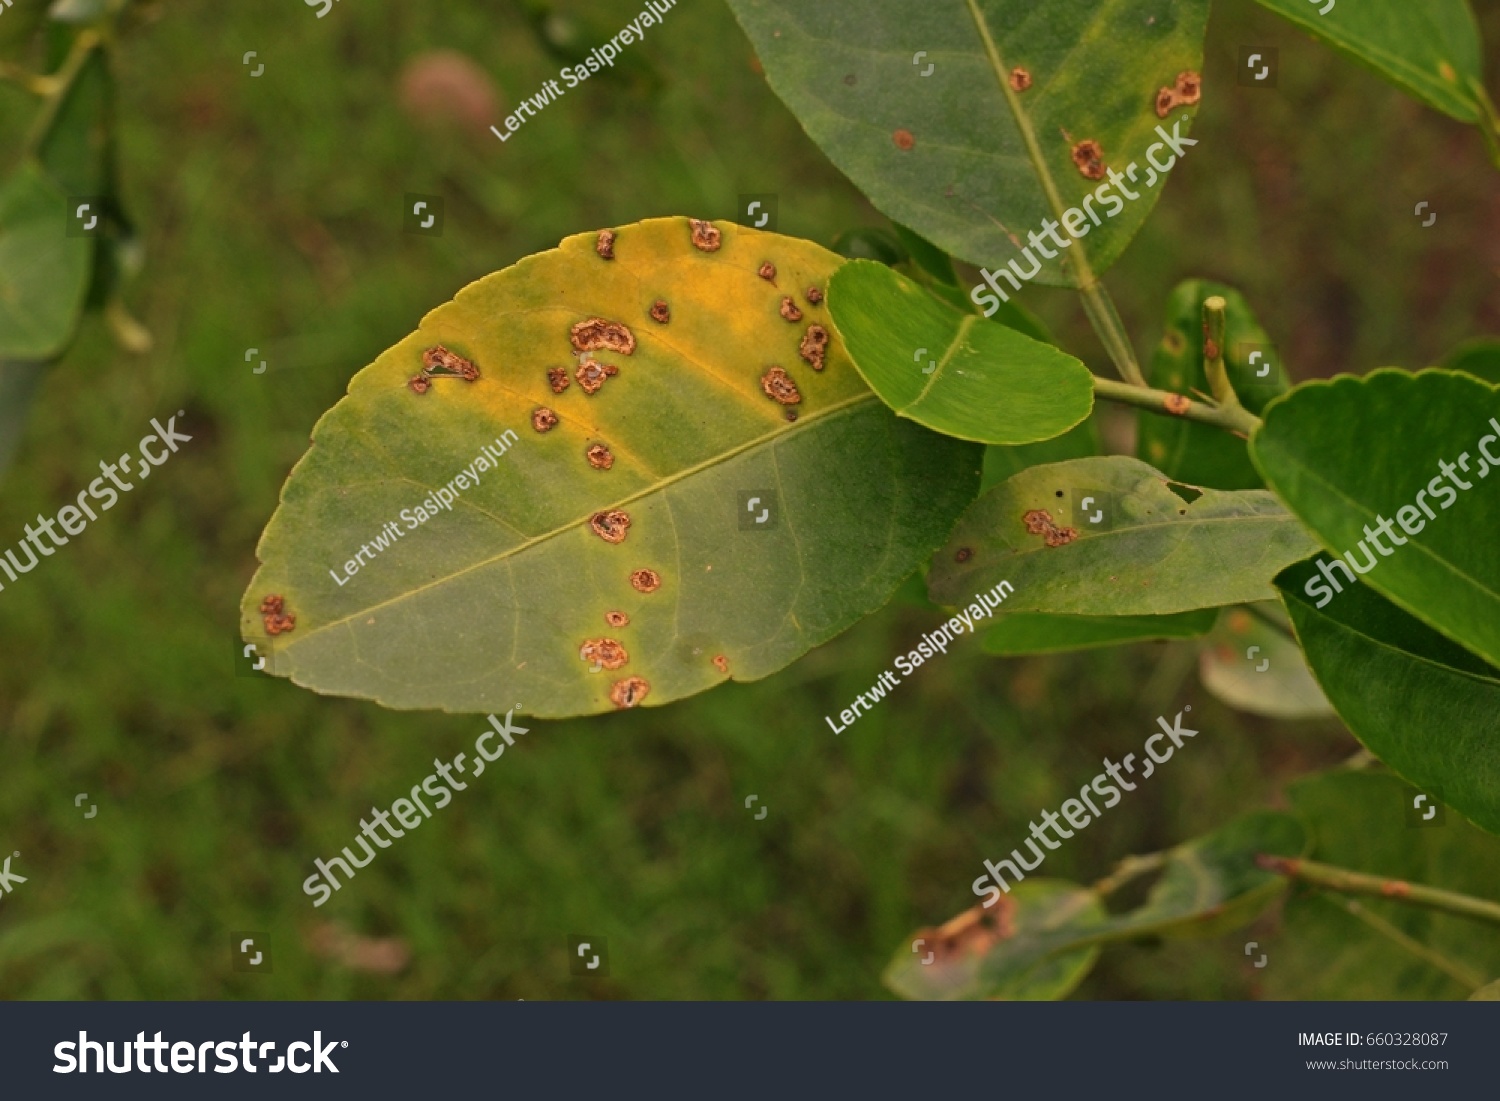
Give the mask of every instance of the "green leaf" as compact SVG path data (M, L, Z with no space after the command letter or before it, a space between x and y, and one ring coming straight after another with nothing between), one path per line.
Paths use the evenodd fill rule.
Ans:
M1174 615L1154 616L1094 616L1021 613L999 616L981 641L984 652L1000 656L1012 656L1063 652L1138 642L1194 638L1207 632L1214 626L1216 615L1214 609L1202 609Z
M879 396L899 414L947 435L992 444L1023 444L1058 436L1087 418L1093 403L1092 375L1079 360L1009 328L954 309L884 265L869 261L850 261L836 273L830 283L829 303L835 325L857 369Z
M1261 5L1279 14L1428 105L1463 122L1478 122L1481 116L1477 89L1482 89L1482 49L1478 27L1466 0L1343 0L1324 12L1325 3L1306 0L1260 0Z
M1481 338L1464 344L1449 354L1439 365L1446 369L1465 372L1493 385L1500 385L1500 340L1492 338Z
M882 975L885 985L900 996L912 1000L969 1000L989 998L1009 1000L1057 1000L1069 994L1092 968L1100 951L1096 944L1054 954L1036 950L1039 943L1050 946L1052 937L1060 929L1075 933L1101 927L1107 915L1095 892L1064 880L1039 878L1017 883L996 913L975 907L939 928L918 930L909 940L910 951L898 951ZM1003 942L994 966L990 965L996 940ZM987 968L981 979L981 965Z
M1042 612L1078 615L1159 615L1274 598L1271 580L1284 566L1308 555L1315 546L1299 523L1265 491L1205 491L1190 503L1173 491L1168 480L1148 465L1126 456L1109 456L1032 467L983 494L967 511L930 567L929 594L941 605L967 604L972 596L1008 579L1016 590L1006 599L1006 612ZM1104 506L1103 524L1092 528L1090 521L1100 510L1082 511L1085 496Z
M1442 791L1444 801L1490 832L1500 832L1500 735L1496 734L1495 716L1500 713L1500 672L1412 617L1365 585L1348 586L1319 610L1306 589L1323 579L1311 561L1290 568L1276 580L1308 661L1322 689L1350 730L1380 759L1423 790Z
M1029 267L1013 238L1044 232L1044 219L1059 220L1102 183L1086 176L1074 160L1074 144L1098 142L1104 166L1125 176L1128 165L1138 165L1137 186L1093 201L1105 207L1086 235L1050 260L1033 248L1042 283L1073 286L1111 265L1144 221L1163 186L1146 159L1162 120L1155 109L1160 89L1174 86L1179 74L1200 72L1209 0L1053 0L1040 10L1034 0L872 0L856 5L778 0L729 0L756 49L772 88L785 101L813 140L880 210L958 258L997 268L1012 260ZM1164 125L1185 137L1190 116L1180 113ZM1030 74L1026 91L1012 89L1012 71L1019 68Z
M1500 937L1472 920L1392 900L1364 896L1349 900L1336 893L1298 886L1283 908L1281 932L1261 943L1271 960L1262 974L1265 997L1280 1000L1395 1000L1464 998L1489 976L1500 974ZM1494 870L1500 860L1500 843L1451 814L1437 828L1414 828L1407 816L1415 792L1394 776L1366 771L1337 770L1298 779L1288 787L1288 800L1313 837L1311 859L1356 871L1492 899L1496 895ZM1472 981L1459 981L1434 960L1445 960L1459 972L1473 972ZM1401 935L1417 942L1417 949L1399 939Z
M981 491L985 490L1028 468L1038 465L1100 455L1102 450L1096 415L1092 415L1062 435L1034 443L1012 446L992 445L985 448Z
M983 902L938 929L918 930L902 949L921 939L932 943L935 959L923 966L927 944L913 952L899 950L884 974L885 984L903 997L948 999L1063 997L1092 966L1098 945L1149 936L1191 938L1213 936L1249 922L1286 887L1283 878L1256 867L1257 853L1300 856L1308 844L1303 828L1293 816L1274 812L1257 812L1234 820L1208 835L1177 846L1167 854L1159 876L1140 908L1116 915L1106 915L1098 891L1058 880L1024 878L985 907Z
M91 243L88 238L67 236L66 197L33 163L25 162L0 189L0 358L14 360L47 360L59 354L70 340L78 322L87 286Z
M1480 443L1500 458L1500 392L1471 376L1434 369L1415 374L1384 368L1360 379L1348 376L1306 384L1271 404L1251 441L1251 451L1268 484L1326 546L1366 571L1365 581L1394 602L1494 664L1500 664L1500 542L1490 536L1500 529L1500 477L1489 478L1494 466L1480 454ZM1410 526L1394 527L1404 517ZM1353 573L1346 565L1338 577Z
M1203 686L1217 698L1235 708L1255 714L1284 719L1332 717L1334 710L1317 684L1298 646L1291 638L1248 611L1236 608L1223 610L1200 654L1199 673ZM1283 619L1279 605L1268 603L1260 606L1264 615Z
M1229 379L1245 408L1258 415L1268 402L1289 388L1284 366L1242 295L1231 287L1209 281L1191 280L1179 284L1170 296L1164 335L1152 358L1147 379L1152 387L1190 396L1194 390L1208 394L1210 388L1203 365L1202 302L1215 294L1227 300L1224 358ZM1137 456L1177 481L1223 489L1263 488L1263 483L1248 454L1244 441L1220 429L1186 420L1143 411L1138 414Z
M260 542L261 567L242 603L242 632L271 656L269 670L320 692L373 698L391 707L495 712L521 705L529 716L550 717L610 711L612 690L634 676L650 685L646 705L664 704L725 681L764 678L880 606L935 547L977 489L980 450L900 421L866 388L834 336L821 372L799 359L799 346L827 309L805 299L807 287L825 288L840 259L811 243L724 224L718 251L695 249L687 220L673 217L617 228L613 261L596 255L596 234L583 234L470 285L352 380L347 397L322 418ZM570 330L594 316L629 327L634 353L594 352L620 372L590 397L576 380L554 395L546 371L563 367L574 377ZM407 388L427 350L440 343L478 365L478 381L439 377L423 396ZM512 430L507 450L451 503L425 520L412 511ZM258 607L271 593L282 597L295 629L268 640ZM774 362L800 389L801 404L783 407L762 391ZM620 642L627 659L618 669L580 658L586 642ZM631 518L622 543L606 542L590 519L616 509ZM401 534L383 550L363 551L389 521ZM608 447L614 464L598 470L584 456L594 443ZM533 429L532 414L546 406L561 420L548 432ZM660 589L638 592L632 573L656 570ZM805 314L794 324L780 314L784 296ZM666 324L647 316L658 298L671 309ZM756 273L768 261L776 267L776 286ZM628 625L606 625L606 612L628 615Z

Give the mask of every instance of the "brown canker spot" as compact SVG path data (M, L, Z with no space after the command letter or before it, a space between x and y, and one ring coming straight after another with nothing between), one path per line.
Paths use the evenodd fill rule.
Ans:
M655 571L648 568L642 568L632 572L630 576L630 582L633 588L639 592L648 594L656 591L661 585L661 576Z
M795 383L783 368L773 365L761 379L761 386L766 395L784 405L800 404L802 398Z
M554 411L546 407L538 407L531 415L532 426L536 432L543 433L549 431L559 423L559 418Z
M717 670L725 674L729 673L728 660L725 655L717 655L711 660Z
M709 221L689 219L691 228L691 237L693 245L701 251L710 252L717 251L721 246L721 232Z
M1017 92L1024 92L1032 86L1032 77L1028 70L1022 67L1015 67L1009 77L1010 87Z
M1155 105L1156 114L1160 118L1166 118L1178 101L1177 93L1171 88L1163 87L1157 93Z
M635 338L628 327L620 323L597 317L593 317L572 326L570 332L572 346L579 352L605 349L627 355L633 354L636 346Z
M284 609L284 598L278 594L269 594L264 598L259 607L259 613L264 616L281 614Z
M575 371L575 376L580 386L586 394L591 395L597 392L604 384L607 378L618 373L618 368L591 360L584 360Z
M800 321L803 315L790 296L783 296L779 309L780 316L787 321L794 323Z
M618 708L624 709L634 707L649 694L650 686L647 681L639 677L629 677L615 683L611 688L609 695L611 701Z
M915 141L914 135L908 130L904 129L898 129L892 133L892 139L897 148L903 151L909 151L914 147Z
M1201 75L1191 70L1178 73L1172 87L1162 87L1157 94L1155 105L1157 116L1165 119L1177 106L1189 106L1199 103L1201 96Z
M604 616L607 625L613 628L620 628L629 625L629 618L627 614L621 611L613 610L615 611L607 611Z
M463 378L467 381L474 381L479 376L479 370L471 361L450 351L440 344L426 350L423 356L424 374L432 374L437 372L448 373Z
M596 443L589 446L586 451L586 459L593 468L601 470L607 470L611 468L614 462L614 457L606 445Z
M425 394L431 386L430 379L424 374L420 374L410 379L407 384L410 389L415 393L420 394Z
M799 353L802 359L808 363L816 370L820 371L824 369L825 363L826 348L829 338L827 331L821 325L813 324L808 329L799 346Z
M1072 150L1072 159L1081 174L1089 179L1101 179L1105 174L1105 167L1103 163L1103 149L1097 141L1090 139L1076 143Z
M796 410L792 408L787 408L784 412L785 421L794 422L798 419L798 414Z
M1043 536L1047 547L1056 547L1065 545L1079 538L1077 530L1071 527L1060 527L1055 524L1047 510L1036 509L1025 512L1022 519L1028 533Z
M981 904L961 913L940 927L920 929L915 938L926 943L922 946L932 953L932 963L950 963L967 956L975 960L987 955L996 943L1015 935L1014 919L1015 899L1002 895L996 902L993 910L988 910Z
M614 260L614 253L615 233L611 230L601 230L596 241L595 251L602 258L606 260Z
M1185 415L1191 407L1190 399L1180 394L1171 393L1167 395L1163 402L1165 410L1170 414L1180 416Z
M972 548L966 547L960 547L954 556L957 563L964 563L970 560L973 556L973 552Z
M546 370L549 386L554 394L559 394L566 390L570 384L566 368L560 367Z
M292 631L295 627L296 620L294 616L284 615L275 615L265 616L263 620L264 626L268 635L274 636Z
M590 517L590 526L599 537L612 544L618 544L624 541L632 519L626 512L619 510L598 511Z
M824 292L816 286L811 286L805 291L805 296L810 305L820 305L824 300Z
M777 271L775 265L768 261L762 264L758 270L759 277L768 281L775 282Z
M650 317L655 321L662 324L668 323L670 319L670 309L667 303L663 300L657 299L650 308L649 313Z
M618 641L606 638L585 640L580 650L580 658L585 662L591 664L597 663L607 670L618 669L628 662L628 653Z
M1390 880L1382 884L1381 891L1382 896L1402 898L1408 897L1410 893L1410 886L1407 882L1398 880Z

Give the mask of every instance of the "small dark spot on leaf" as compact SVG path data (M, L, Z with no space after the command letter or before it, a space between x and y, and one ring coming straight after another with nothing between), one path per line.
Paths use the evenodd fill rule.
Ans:
M857 80L856 74L851 73L846 75L843 79L843 81L846 85L851 86L855 85Z
M1164 400L1164 407L1168 413L1179 416L1184 415L1190 410L1191 402L1187 397L1174 393L1167 396Z
M585 640L580 650L580 658L585 662L592 664L597 663L607 670L618 669L628 662L628 653L618 641L606 638Z
M1103 150L1099 143L1093 140L1084 140L1073 146L1072 159L1082 175L1090 179L1101 179L1105 174L1105 167L1103 163Z
M693 245L701 251L710 252L717 251L721 246L721 233L711 222L694 219L689 219L692 231L691 235Z
M795 383L783 368L773 365L761 379L761 385L764 392L774 400L784 405L793 405L801 402L801 396Z
M974 553L971 547L960 547L955 555L955 560L958 564L966 562L972 558Z
M606 349L626 355L632 355L636 345L635 338L626 325L597 317L593 317L572 326L570 332L572 345L577 352Z
M596 243L596 253L605 260L614 260L614 253L615 233L611 230L604 230L599 233Z
M781 317L789 322L796 322L801 320L802 316L802 312L795 304L793 300L790 296L784 296L781 301L779 312Z
M758 270L758 276L768 281L775 282L777 269L771 262L767 261L762 264Z
M620 628L629 625L629 618L627 614L621 611L607 611L604 616L607 625L613 628Z
M1017 67L1012 70L1009 79L1010 87L1017 92L1024 92L1032 86L1032 77L1028 70L1022 67Z
M617 708L625 709L635 706L649 694L650 684L641 677L629 677L615 683L610 690L610 698Z
M898 129L892 135L893 141L897 148L903 151L909 151L915 146L915 139L912 133L905 129Z
M425 394L430 387L430 379L424 374L419 374L408 381L409 388L418 394Z
M827 331L821 325L813 324L808 329L799 346L799 353L802 359L808 363L816 370L824 370L826 349L829 338Z
M591 395L597 392L604 384L607 378L618 373L618 368L591 360L586 360L580 364L575 372L575 376L580 386L586 394Z
M638 592L650 594L661 587L661 577L655 570L644 568L633 571L630 576L630 583Z
M1163 340L1163 347L1169 354L1175 356L1181 353L1185 346L1185 341L1181 333L1175 327L1166 331Z
M610 469L614 462L614 458L608 447L602 444L596 443L589 446L586 451L586 459L594 469L606 470Z
M559 418L554 411L546 407L539 407L531 414L531 420L533 427L537 432L542 433L549 431L559 423Z
M658 323L665 324L669 322L670 318L670 309L668 305L664 300L658 299L652 305L649 312L651 318Z
M593 530L599 537L612 544L620 544L625 538L632 520L626 512L618 510L596 512L590 519L590 524Z
M726 674L729 672L728 661L726 655L716 655L712 660L713 664L719 672Z
M548 369L547 374L549 385L553 393L559 394L566 390L570 384L567 374L566 368L560 367Z
M788 407L784 412L785 419L789 422L795 422L798 418L798 414L796 410Z

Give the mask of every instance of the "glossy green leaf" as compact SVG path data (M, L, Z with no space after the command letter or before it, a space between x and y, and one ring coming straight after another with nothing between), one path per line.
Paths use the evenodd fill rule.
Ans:
M1500 385L1500 340L1492 338L1483 338L1463 344L1447 356L1440 365L1446 369L1465 372L1493 385Z
M1160 473L1136 459L1110 455L1030 468L980 496L964 515L929 569L929 594L942 605L963 604L1006 579L1016 588L1006 601L1007 612L1041 612L1080 615L1159 615L1274 598L1271 580L1283 567L1310 554L1315 545L1300 524L1265 491L1205 491L1189 504ZM1092 511L1085 511L1085 497L1092 498Z
M1270 400L1288 389L1287 374L1271 341L1239 292L1222 284L1191 279L1178 285L1170 296L1164 335L1153 354L1147 379L1152 387L1190 396L1195 392L1211 392L1203 365L1202 302L1215 294L1226 298L1225 368L1242 405L1258 415ZM1244 440L1215 427L1143 411L1138 414L1137 456L1178 481L1222 489L1263 488L1263 483L1248 454Z
M1272 718L1292 719L1329 717L1335 712L1315 680L1297 644L1289 637L1290 627L1280 631L1244 608L1222 610L1200 653L1199 674L1204 687L1215 697L1237 709ZM1285 619L1280 606L1269 602L1258 607L1263 615Z
M66 197L35 165L25 162L0 188L0 358L19 360L46 360L61 352L70 340L79 318L87 286L91 243L88 238L67 236Z
M910 951L898 951L882 975L886 987L909 1000L1055 1000L1067 996L1092 968L1100 951L1096 944L1050 954L1051 938L1063 929L1072 935L1101 927L1107 916L1095 892L1064 880L1038 878L1017 883L996 912L976 907L938 929L918 930L909 940Z
M1365 896L1356 899L1300 886L1289 895L1278 932L1261 940L1270 962L1261 974L1265 998L1305 1000L1462 999L1500 970L1500 934L1472 920L1397 901ZM1299 779L1289 786L1287 796L1313 838L1312 859L1346 869L1496 899L1496 868L1500 866L1500 842L1467 824L1450 811L1441 825L1417 828L1409 814L1415 791L1391 775L1367 771L1338 770Z
M1441 370L1411 373L1385 368L1362 378L1345 377L1307 384L1271 404L1251 441L1252 454L1270 486L1326 546L1362 571L1367 584L1493 664L1500 664L1500 539L1500 479L1493 464L1500 459L1500 391L1470 376ZM1338 578L1354 573L1345 565Z
M1186 138L1192 107L1176 110L1165 121L1156 112L1158 92L1186 72L1200 73L1209 0L1053 0L1040 7L1032 0L871 0L857 5L786 0L730 0L731 7L754 44L770 83L813 139L883 213L921 234L953 256L998 269L1012 260L1029 267L1017 242L1083 202L1104 181L1086 176L1074 159L1074 145L1093 140L1102 150L1101 168L1136 181L1095 200L1098 224L1086 219L1088 234L1052 258L1033 248L1044 284L1077 285L1080 252L1086 248L1094 272L1103 271L1118 257L1153 207L1163 183L1146 159L1159 125ZM1029 87L1017 92L1010 81L1016 68L1029 74Z
M423 318L422 326L353 378L347 396L321 419L258 546L263 563L242 604L242 629L270 658L270 670L323 693L368 697L394 707L562 716L606 711L631 677L650 685L646 705L664 704L724 682L765 677L880 606L940 540L977 489L980 450L899 420L868 390L833 336L822 372L801 361L799 347L827 309L804 298L806 287L824 287L840 259L814 244L722 223L718 251L695 248L687 220L673 217L618 228L611 261L600 258L591 232L478 281ZM591 397L575 379L561 395L549 388L549 368L576 379L570 330L593 316L626 326L636 342L633 354L596 350L597 362L619 367ZM439 377L423 396L407 388L428 349L440 343L479 366L478 381ZM508 448L426 520L413 512L509 431ZM270 594L282 596L295 629L268 640L257 607ZM774 363L799 387L801 403L785 407L762 391ZM617 669L583 658L586 642L618 641L627 659ZM621 543L595 533L611 510L631 519ZM597 469L585 456L595 443L610 449L613 465ZM399 534L384 549L364 550L389 521ZM656 570L660 589L639 592L631 575ZM531 418L546 406L561 422L540 433ZM647 316L658 298L671 310L665 324ZM794 324L781 316L785 297L804 315ZM768 261L777 268L776 286L756 273ZM605 614L619 612L630 622L607 626Z
M1329 601L1316 584L1324 579L1311 561L1289 568L1277 581L1304 652L1318 682L1346 725L1375 755L1414 784L1428 791L1441 789L1446 802L1491 832L1500 832L1500 732L1495 723L1500 710L1500 673L1362 584L1347 586ZM1314 604L1314 595L1325 603L1321 610Z
M1477 122L1482 114L1478 99L1483 77L1481 42L1478 27L1466 0L1338 0L1330 6L1323 0L1260 0L1261 5L1279 14L1428 105L1461 121Z
M1062 652L1139 642L1195 638L1213 628L1216 617L1215 609L1200 609L1174 615L1152 616L1095 616L1024 613L997 616L994 624L983 637L982 646L985 652L999 656L1012 656Z
M921 965L927 946L913 952L898 951L884 975L887 986L908 998L1061 997L1079 981L1094 962L1090 952L1107 943L1149 936L1206 938L1249 922L1286 887L1283 878L1256 867L1256 854L1302 855L1308 844L1303 828L1292 815L1258 811L1232 821L1212 833L1172 848L1142 905L1125 913L1106 915L1099 892L1059 880L1019 880L987 909L982 903L939 929L918 930L902 948L927 939L937 946L933 963Z
M952 308L888 267L871 261L849 261L830 282L829 303L835 327L861 376L896 413L947 435L990 444L1023 444L1058 436L1087 418L1093 404L1093 376L1079 360L1010 328Z

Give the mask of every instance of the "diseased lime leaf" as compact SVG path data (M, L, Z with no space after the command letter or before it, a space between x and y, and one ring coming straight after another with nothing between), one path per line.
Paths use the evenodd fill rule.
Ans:
M1199 663L1199 674L1204 687L1219 699L1237 709L1264 716L1285 719L1330 717L1335 712L1315 681L1298 646L1289 634L1290 626L1280 631L1243 607L1221 610L1217 624L1203 643ZM1262 615L1284 622L1286 618L1279 605L1268 602L1257 607Z
M1152 209L1164 183L1148 161L1160 125L1185 140L1198 95L1209 0L1020 0L869 0L857 5L786 0L729 0L756 49L772 89L786 102L809 135L882 212L958 258L999 269L1012 260L1028 268L1021 249L1030 247L1042 283L1076 286L1084 249L1095 273L1104 271L1121 253ZM1039 249L1022 244L1030 231L1045 236L1044 220L1060 221L1070 207L1085 216L1078 241ZM1158 164L1170 166L1173 152L1157 148ZM1101 186L1106 189L1085 208L1084 199Z
M966 512L929 568L929 594L940 605L962 604L1006 579L1016 588L1006 601L1006 612L1040 612L1075 615L1160 615L1274 598L1270 580L1288 564L1306 556L1316 546L1303 528L1267 491L1204 491L1189 503L1157 470L1124 455L1075 460L1033 467L982 494Z
M834 322L857 369L879 396L899 414L945 434L989 444L1022 444L1052 438L1080 423L1093 408L1093 382L1089 370L1077 359L1008 327L953 308L884 265L870 261L850 261L832 277L829 300Z
M269 670L320 692L368 697L394 707L562 716L670 702L725 681L765 677L882 605L942 538L977 489L980 450L896 419L864 384L827 326L825 292L840 258L806 241L672 217L579 236L472 284L424 318L421 327L354 377L345 398L321 419L259 544L262 565L242 603L243 634L270 655ZM454 499L436 504L428 498L442 486ZM421 379L425 359L440 377ZM273 594L284 606L261 611Z
M1252 434L1251 451L1268 484L1333 554L1322 556L1333 580L1323 586L1352 584L1357 570L1369 586L1491 663L1500 665L1500 541L1492 537L1500 528L1500 391L1469 375L1434 369L1415 374L1384 368L1361 378L1348 376L1305 384L1267 406L1263 424Z

